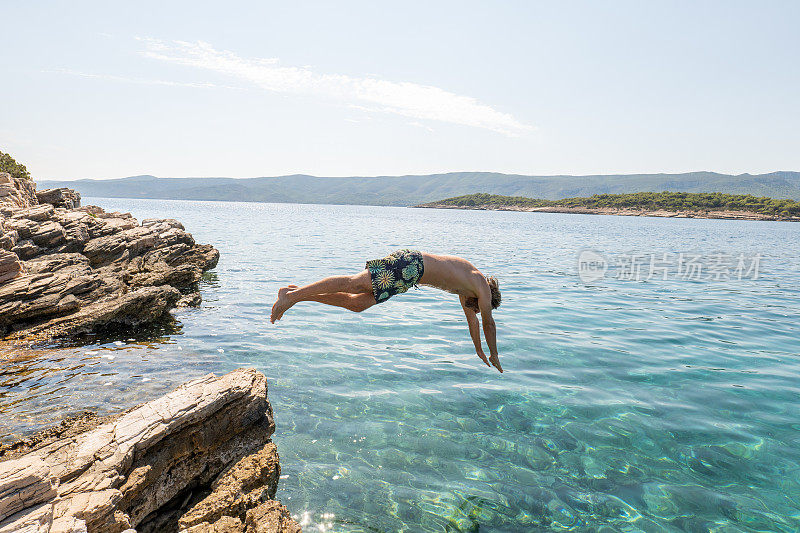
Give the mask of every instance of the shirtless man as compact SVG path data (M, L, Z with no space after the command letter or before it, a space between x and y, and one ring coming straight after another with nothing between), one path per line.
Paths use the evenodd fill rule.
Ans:
M434 287L458 295L467 320L469 330L477 355L488 366L492 365L502 373L496 343L496 328L491 312L502 303L497 281L494 277L486 278L469 262L459 257L428 254L412 250L399 250L384 258L367 261L365 269L354 275L331 276L303 287L290 285L279 290L277 300L272 307L271 322L279 321L287 310L299 302L312 301L340 307L356 312L360 312L397 294L405 292L411 287L420 284ZM481 314L484 336L490 352L488 360L484 353L481 342L477 313Z

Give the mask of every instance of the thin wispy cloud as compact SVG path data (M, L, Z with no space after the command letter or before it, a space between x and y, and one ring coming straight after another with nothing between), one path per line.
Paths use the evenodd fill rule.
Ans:
M218 50L203 42L166 41L142 37L145 48L141 53L148 58L208 70L251 83L270 92L305 95L334 100L376 111L396 114L420 120L432 120L486 129L510 136L518 136L533 129L530 125L522 123L509 114L497 110L471 97L457 94L436 87L407 82L387 81L374 76L356 77L339 74L317 73L307 66L282 66L277 58L243 58L230 51Z
M429 126L419 122L413 121L415 122L409 122L408 125L424 129L430 132L434 132L434 129Z
M211 83L201 82L179 82L168 80L162 80L130 77L106 74L89 73L67 69L55 69L42 71L52 73L65 74L84 78L146 85L156 85L176 87L207 88L224 88L231 89L237 87L225 86Z

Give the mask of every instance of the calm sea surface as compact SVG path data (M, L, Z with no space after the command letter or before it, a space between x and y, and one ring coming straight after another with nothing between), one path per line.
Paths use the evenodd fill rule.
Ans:
M115 411L156 397L192 377L252 366L267 374L283 474L277 495L309 531L724 531L797 531L800 527L800 224L369 207L113 199L94 198L85 201L137 216L179 218L199 242L211 243L221 251L220 265L205 277L201 308L176 312L178 327L17 356L3 363L0 379L0 439L26 434L78 410ZM360 315L308 302L295 307L274 327L267 319L278 288L289 283L305 284L327 275L360 271L366 261L401 247L461 255L500 280L504 304L495 312L504 375L483 366L474 354L464 318L455 298L428 288L403 294ZM586 285L578 276L577 257L584 248L599 251L612 263L642 253L641 278L649 277L651 252L666 265L681 253L746 255L761 254L757 279L716 273L717 280L656 274L646 281L629 280L623 266ZM712 273L709 257L698 260Z

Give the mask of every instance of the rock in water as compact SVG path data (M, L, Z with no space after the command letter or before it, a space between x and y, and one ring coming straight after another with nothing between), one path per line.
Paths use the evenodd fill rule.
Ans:
M197 244L180 222L172 219L147 219L141 225L128 213L107 213L97 206L80 207L80 195L70 189L54 189L36 192L34 181L16 179L5 173L0 173L0 338L15 341L34 341L95 331L112 326L133 326L162 319L175 306L199 305L201 299L197 284L203 272L216 266L220 254L212 246Z
M209 375L187 383L167 395L137 407L90 428L71 429L69 424L15 445L0 448L0 468L0 533L23 531L110 533L128 532L149 533L178 531L248 533L301 531L284 506L274 499L280 474L278 453L270 438L275 428L271 407L267 399L267 378L257 371L240 369L220 377Z

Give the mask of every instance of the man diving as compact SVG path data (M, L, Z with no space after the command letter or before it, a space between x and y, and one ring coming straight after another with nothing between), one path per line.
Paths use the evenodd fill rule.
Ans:
M429 254L413 250L397 250L384 258L367 261L365 269L354 275L331 276L302 287L290 285L279 290L277 300L272 307L271 322L279 321L284 313L299 302L312 301L340 307L356 312L361 312L398 294L406 292L410 287L420 284L434 287L458 296L467 321L471 338L478 356L488 366L493 366L502 372L496 344L496 328L492 313L502 302L497 280L493 277L486 277L469 262L460 257ZM483 351L477 313L481 314L484 336L490 352L488 359Z

